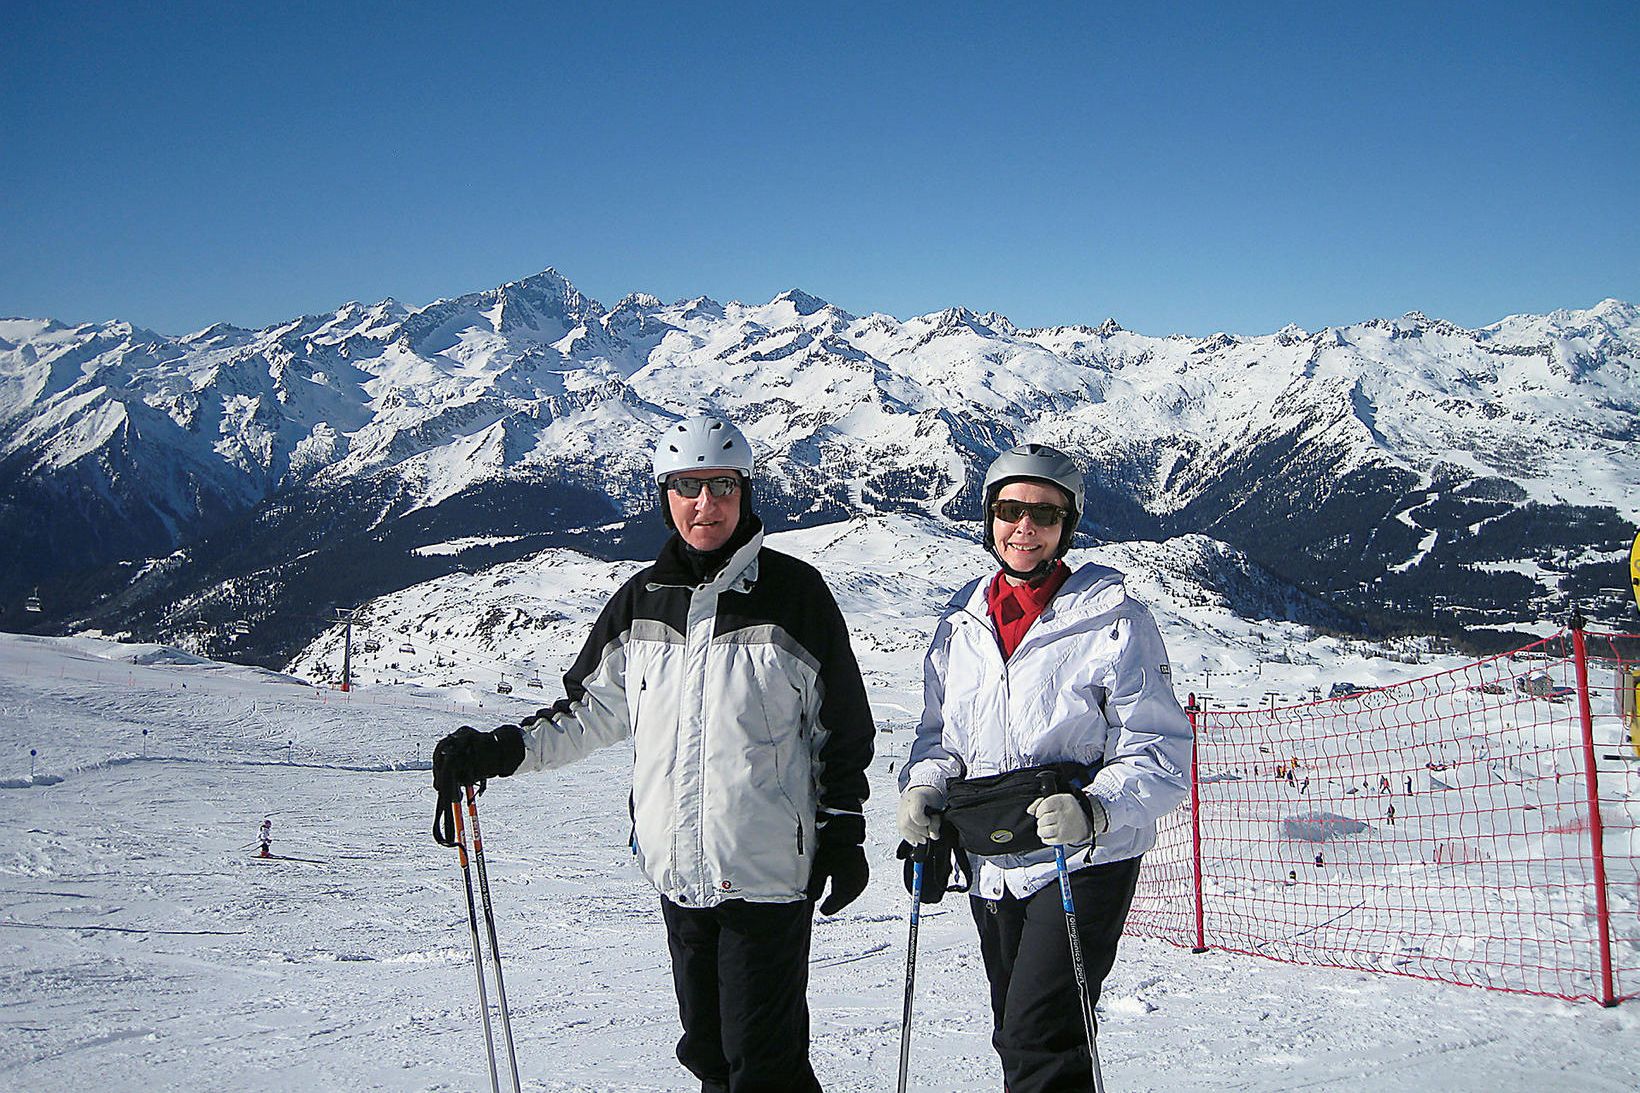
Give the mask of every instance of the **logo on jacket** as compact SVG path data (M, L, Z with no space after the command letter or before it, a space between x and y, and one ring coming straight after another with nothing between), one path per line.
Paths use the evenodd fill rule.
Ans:
M1009 842L1013 840L1015 836L1013 831L1005 828L993 831L990 835L990 841L1000 844Z
M724 879L726 880L720 880L719 885L721 891L728 892L734 890L731 881Z

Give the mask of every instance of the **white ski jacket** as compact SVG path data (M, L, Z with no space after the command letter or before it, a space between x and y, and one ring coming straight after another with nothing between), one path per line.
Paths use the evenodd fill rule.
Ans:
M1110 826L1093 848L1067 854L1072 870L1139 856L1155 845L1157 821L1187 795L1193 731L1173 692L1166 649L1150 611L1127 595L1120 572L1091 562L1075 571L1028 630L1011 658L1005 661L985 602L990 576L970 583L952 598L937 627L924 663L925 708L900 786L931 786L943 795L948 781L957 776L979 777L1051 762L1103 763L1086 791L1102 806ZM1021 898L1054 881L1056 870L1052 849L980 859L973 894L994 900L1006 890Z
M639 572L611 599L565 679L566 698L521 722L526 753L519 772L563 766L600 747L633 735L635 754L632 795L633 847L645 876L661 894L681 906L702 909L730 899L785 903L805 898L819 825L833 814L860 815L867 790L865 771L873 753L873 728L865 692L840 611L819 574L805 563L763 547L761 530L732 556L716 577L700 585L678 562L679 540L671 540L656 563Z

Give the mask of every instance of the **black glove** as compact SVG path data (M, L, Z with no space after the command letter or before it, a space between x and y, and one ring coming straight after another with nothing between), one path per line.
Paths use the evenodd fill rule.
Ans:
M811 901L818 901L830 882L830 895L818 907L823 915L834 915L852 902L864 891L869 877L869 868L862 845L865 832L863 815L826 813L821 818L807 895Z
M948 824L942 826L941 834L930 842L923 844L926 850L923 860L923 874L920 900L924 903L938 903L948 891L964 892L968 890L971 872L967 854L958 846L954 828ZM903 878L906 891L911 894L914 884L914 847L908 842L902 841L896 851L896 857L904 861Z
M432 760L433 784L438 796L433 835L436 841L447 846L454 846L453 821L449 811L458 804L463 786L476 785L481 793L488 778L511 775L522 763L525 753L521 728L514 725L504 725L490 732L480 732L469 726L462 726L441 740L435 747Z
M481 786L490 777L511 775L521 765L525 753L521 728L514 725L504 725L490 732L480 732L469 726L462 726L441 740L434 749L432 762L434 787L442 794L458 794L461 787L472 785Z

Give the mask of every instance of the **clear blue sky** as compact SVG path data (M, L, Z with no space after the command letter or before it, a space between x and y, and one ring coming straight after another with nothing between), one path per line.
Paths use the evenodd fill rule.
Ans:
M171 334L225 320L250 327L390 295L415 306L554 268L608 306L630 291L760 302L795 285L857 313L917 314L955 304L1002 312L1024 326L1115 319L1142 333L1268 332L1292 321L1310 328L1419 309L1466 325L1640 294L1640 12L1628 3L1083 3L641 4L229 3L73 4L12 0L0 46L0 313L81 321L122 318Z

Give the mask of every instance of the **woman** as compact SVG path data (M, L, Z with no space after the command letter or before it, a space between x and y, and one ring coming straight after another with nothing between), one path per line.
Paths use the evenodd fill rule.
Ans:
M946 607L925 660L925 708L910 758L900 775L899 831L913 847L938 836L949 783L1052 763L1079 763L1091 772L1084 788L1050 794L1028 803L1043 850L979 859L970 900L991 991L995 1043L1010 1093L1092 1089L1092 1066L1057 881L1054 846L1065 846L1081 946L1093 1001L1111 967L1136 884L1140 858L1156 841L1156 820L1181 802L1187 790L1192 730L1172 691L1167 653L1149 610L1126 594L1120 572L1091 562L1072 571L1062 561L1085 505L1081 470L1067 454L1030 443L999 455L984 478L985 542L1001 569L964 587Z

